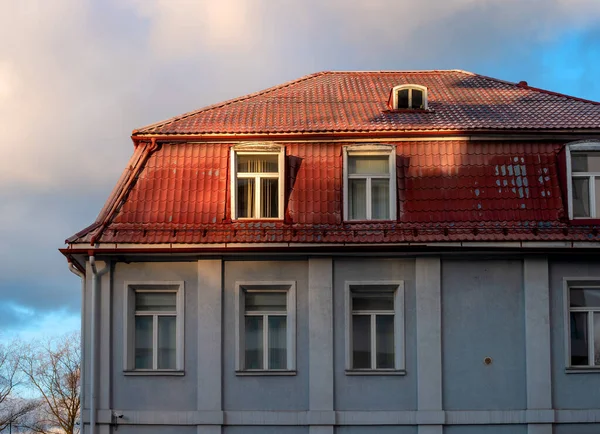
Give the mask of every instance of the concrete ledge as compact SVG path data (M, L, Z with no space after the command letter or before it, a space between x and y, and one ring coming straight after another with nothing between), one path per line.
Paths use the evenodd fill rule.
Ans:
M368 426L375 425L416 425L417 421L416 415L418 411L336 411L336 425L364 425Z
M555 421L558 423L596 423L600 422L600 409L584 409L580 410L557 410L556 412Z
M302 425L308 425L308 411L225 411L224 414L225 425L271 425L284 426L291 425L295 426Z
M132 411L116 409L125 416L118 421L119 425L196 425L303 426L357 426L384 425L391 426L414 425L422 426L429 425L502 425L529 424L540 425L556 423L600 423L600 409L562 410L545 409L535 410L503 410L445 411L418 411L414 410L400 411L223 411ZM110 425L112 409L99 409L98 414L98 424ZM87 408L83 413L83 421L89 424L89 412Z
M465 424L522 424L526 423L526 410L491 411L484 411L446 411L446 424L453 424L461 425Z
M427 410L423 411L416 411L416 421L418 425L443 425L445 422L446 416L444 411L430 411Z

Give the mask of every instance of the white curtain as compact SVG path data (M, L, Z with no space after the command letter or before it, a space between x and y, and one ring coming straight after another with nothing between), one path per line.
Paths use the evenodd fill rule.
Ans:
M362 220L366 219L366 179L351 179L349 182L349 199L350 219L355 220Z
M371 210L372 214L372 219L389 219L389 179L371 179L371 196L372 206Z
M158 316L158 369L176 369L176 316Z
M269 369L287 369L287 318L284 316L269 316L268 321L269 333L268 337L269 345Z

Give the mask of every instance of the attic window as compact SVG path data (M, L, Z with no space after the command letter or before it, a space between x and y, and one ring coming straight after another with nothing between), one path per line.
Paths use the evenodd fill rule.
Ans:
M567 146L567 160L569 204L569 215L571 219L596 219L600 218L600 142L581 142Z
M419 85L410 84L408 85L403 85L397 86L392 89L392 109L405 110L403 109L424 110L428 109L427 102L427 88Z
M231 150L231 165L232 169L231 186L232 219L283 219L283 197L284 151L282 147L239 146Z

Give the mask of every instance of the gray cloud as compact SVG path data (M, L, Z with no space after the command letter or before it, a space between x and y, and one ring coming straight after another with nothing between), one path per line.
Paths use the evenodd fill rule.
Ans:
M599 100L600 1L594 0L425 0L317 1L226 0L214 1L178 0L0 0L0 117L2 124L0 171L0 314L0 327L20 328L27 313L44 315L61 308L72 313L78 311L79 281L67 271L64 259L56 251L66 237L92 222L133 151L129 136L132 129L215 102L254 91L319 70L336 69L402 69L461 68L510 80L527 80L533 85Z

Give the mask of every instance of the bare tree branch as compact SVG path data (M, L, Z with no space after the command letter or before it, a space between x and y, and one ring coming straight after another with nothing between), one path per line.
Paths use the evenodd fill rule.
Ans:
M80 398L79 394L80 374L80 343L78 334L71 334L43 342L36 341L25 347L19 362L20 369L30 385L40 394L42 405L33 418L23 425L33 432L40 434L50 434L58 428L66 434L79 434L79 428L76 424L80 416Z
M12 424L19 424L22 418L39 406L36 401L22 399L17 396L16 390L22 381L22 377L19 367L21 359L21 346L14 342L7 344L0 344L0 431Z

